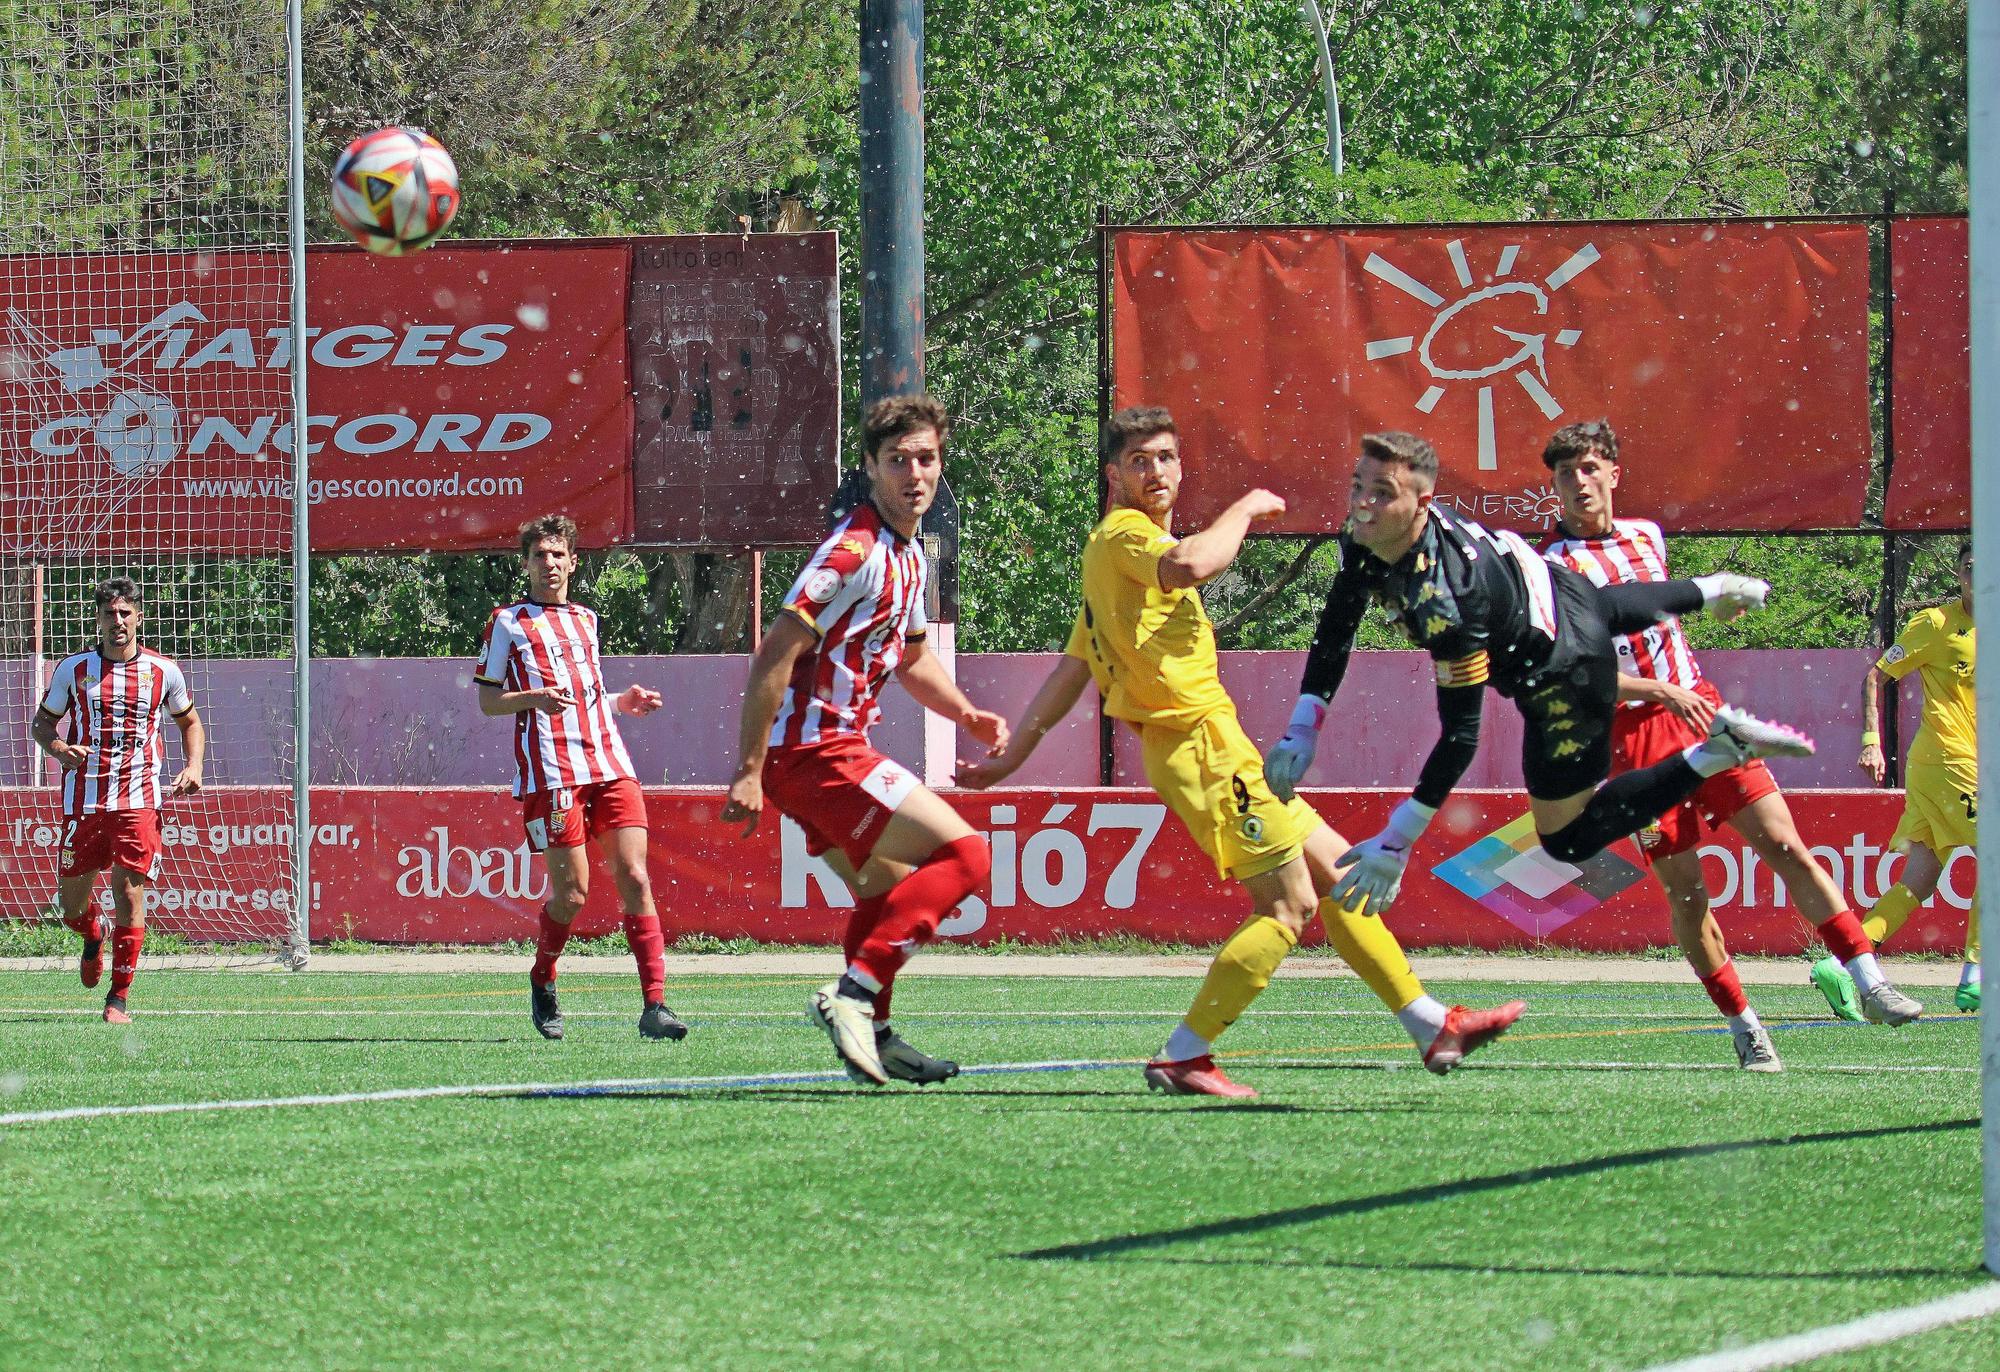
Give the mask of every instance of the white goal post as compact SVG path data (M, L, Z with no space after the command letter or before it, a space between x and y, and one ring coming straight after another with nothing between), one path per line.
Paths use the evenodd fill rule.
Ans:
M1972 461L1975 607L1989 618L2000 603L2000 79L2000 0L1971 0L1968 13L1970 240L1971 449ZM1992 1002L1993 972L2000 967L1990 926L1982 936L1982 978L1987 990L1982 1010L1981 1054L1983 1111L1984 1257L1988 1271L2000 1276L2000 1010ZM2000 637L1981 635L1976 672L1981 795L1990 802L2000 788ZM1981 886L2000 869L2000 828L1989 822L1979 826L1978 851Z

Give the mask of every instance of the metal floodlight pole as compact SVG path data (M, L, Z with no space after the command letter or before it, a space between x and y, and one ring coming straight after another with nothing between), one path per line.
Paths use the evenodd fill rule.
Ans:
M1968 10L1970 241L1970 364L1975 608L1990 616L2000 604L2000 447L2000 83L1990 78L2000 67L2000 0L1971 0ZM1984 1259L1988 1270L2000 1276L2000 1011L1988 996L1982 1008ZM1976 667L1980 785L1988 798L2000 793L2000 639L1988 634L1979 646ZM2000 826L1982 825L1977 844L1981 874L2000 873ZM1997 941L1989 929L1983 939L1983 983L1990 988L2000 964L1992 949Z
M1344 173L1343 141L1340 117L1337 81L1333 64L1327 27L1318 0L1300 0L1301 8L1313 30L1317 45L1327 113L1327 143L1332 172L1337 178Z
M923 77L924 9L922 0L860 0L860 61L861 379L863 409L882 397L922 391L924 383L924 174Z
M302 0L287 0L288 196L290 383L292 448L293 702L294 747L292 872L287 961L294 970L303 970L309 957L311 891L310 843L312 831L310 804L310 555L307 492L308 474L306 348L306 297L304 117L302 45Z
M925 301L923 68L924 58L924 6L922 0L860 0L860 41L861 397L864 411L878 399L924 391ZM935 505L922 526L926 552L933 560L932 593L949 587L955 602L957 526L955 504L948 481L941 479ZM925 711L923 778L932 787L950 784L955 761L956 737L952 723ZM927 650L955 678L955 603L934 603Z

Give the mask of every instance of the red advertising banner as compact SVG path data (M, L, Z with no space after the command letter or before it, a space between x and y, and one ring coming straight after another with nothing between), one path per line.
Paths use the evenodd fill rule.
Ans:
M1894 463L1885 502L1885 526L1898 530L1962 529L1970 525L1970 347L1968 222L1963 216L1898 219L1889 228L1893 289L1891 375L1893 394Z
M554 508L571 512L592 547L630 539L630 415L624 329L629 252L623 245L509 249L444 244L417 256L385 260L355 249L313 249L308 266L309 499L316 551L506 548L522 519ZM0 257L0 495L0 539L8 550L265 553L290 547L290 339L283 258L265 253L162 253L133 255Z
M1115 403L1166 405L1174 410L1188 467L1181 507L1191 527L1206 523L1246 488L1264 485L1288 499L1288 512L1269 532L1328 533L1344 522L1350 467L1361 433L1404 428L1431 438L1445 462L1439 498L1474 516L1512 527L1548 528L1556 506L1539 453L1552 430L1579 419L1610 418L1626 456L1622 502L1677 531L1854 527L1862 515L1871 451L1868 399L1868 238L1864 224L1734 222L1701 224L1582 224L1362 230L1285 229L1128 231L1113 236Z
M687 546L763 547L817 543L824 535L826 506L839 477L841 379L837 234L688 236L635 242L630 311L633 378L637 416L633 471L636 542Z
M1150 791L1064 788L950 796L993 846L993 877L945 923L944 935L983 943L1003 936L1027 943L1128 932L1161 939L1220 942L1249 909L1241 888L1225 883ZM517 803L500 791L330 788L314 792L314 935L396 942L474 943L527 937L547 890L542 864L525 847ZM1519 793L1479 790L1457 794L1421 844L1389 922L1409 947L1560 947L1626 953L1671 942L1664 900L1627 843L1576 866L1552 861L1536 846ZM824 861L809 857L796 825L768 823L749 841L718 821L721 788L648 790L653 886L669 938L691 933L797 943L836 943L848 892ZM238 791L246 817L179 826L166 809L167 865L152 902L157 926L203 928L200 911L282 909L285 893L246 878L217 888L214 873L281 871L290 830L268 824L269 799ZM1900 813L1901 795L1883 791L1794 791L1788 796L1801 828L1856 908L1868 908L1892 882L1902 859L1882 848ZM1715 909L1736 952L1790 954L1806 946L1807 928L1778 882L1732 830L1701 850ZM1977 867L1969 852L1953 860L1930 907L1918 912L1890 950L1958 952ZM45 819L15 819L0 836L0 863L54 873L54 803ZM1374 832L1398 793L1343 791L1309 795L1325 818L1350 834ZM596 881L579 932L606 933L619 927L611 882Z
M610 546L631 540L630 454L632 425L625 326L629 250L622 244L485 247L445 244L399 260L349 250L317 251L309 263L311 353L308 375L312 541L315 551L512 548L521 522L551 510L573 516L586 547Z
M291 546L290 484L274 431L289 413L287 274L283 258L259 252L0 256L0 553L26 557L117 549L139 552L268 551ZM228 519L216 517L217 489L232 490Z

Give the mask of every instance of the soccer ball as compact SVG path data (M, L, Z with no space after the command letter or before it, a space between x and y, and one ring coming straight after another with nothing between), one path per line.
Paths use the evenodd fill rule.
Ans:
M332 211L336 221L366 249L385 256L400 256L425 248L445 230L458 210L460 195L456 168L447 150L423 129L392 126L366 133L349 144L335 164L332 180Z

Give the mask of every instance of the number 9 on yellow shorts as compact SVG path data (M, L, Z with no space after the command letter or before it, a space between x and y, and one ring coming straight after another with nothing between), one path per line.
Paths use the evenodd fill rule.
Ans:
M1245 734L1233 710L1221 710L1185 732L1147 724L1141 730L1144 769L1148 781L1226 878L1240 881L1275 870L1299 855L1307 836L1324 821L1303 800L1279 801L1264 780L1262 755Z

